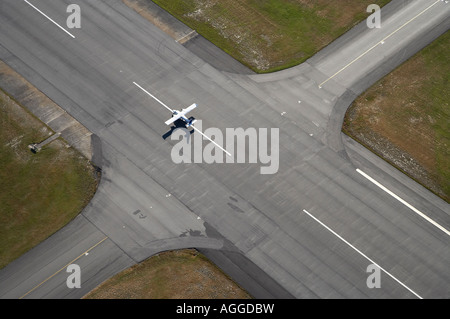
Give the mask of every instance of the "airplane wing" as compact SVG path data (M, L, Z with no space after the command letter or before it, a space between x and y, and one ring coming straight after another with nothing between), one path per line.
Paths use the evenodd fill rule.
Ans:
M173 123L179 119L183 117L185 117L185 115L197 107L197 106L195 103L193 104L187 108L186 109L182 109L182 111L177 113L177 114L167 121L164 123L167 125L169 125Z
M183 109L181 113L184 115L185 115L196 108L198 106L195 103L193 104L186 109Z
M169 125L173 123L179 119L183 116L185 115L181 112L176 115L172 117L172 118L165 122L166 125Z

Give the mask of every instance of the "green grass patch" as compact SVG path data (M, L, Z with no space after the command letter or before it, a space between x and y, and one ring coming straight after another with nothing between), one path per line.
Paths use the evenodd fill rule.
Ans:
M437 142L435 154L436 162L436 168L435 173L438 183L446 195L447 201L450 201L450 89L450 62L448 56L450 49L450 32L448 32L430 46L423 50L422 55L425 60L425 64L431 79L423 84L423 94L428 97L423 105L429 111L429 115L433 120L431 124Z
M73 149L65 147L65 143L59 139L44 147L41 152L34 154L28 148L29 144L45 140L51 132L48 128L26 111L0 90L0 269L21 255L47 238L74 218L87 204L94 194L97 184L94 169L83 156Z
M366 11L368 4L376 3L382 7L391 0L358 0L336 1L318 0L314 1L300 0L223 0L219 1L205 0L153 0L160 6L239 61L259 73L271 72L294 66L303 62L369 15Z
M371 150L383 157L391 157L390 162L400 169L447 201L450 200L450 94L449 86L450 82L450 61L447 56L450 49L450 32L447 32L387 76L378 82L355 101L347 113L343 128L344 132L366 145L372 145ZM386 149L377 149L376 144L379 137L388 140L395 152L386 153ZM388 156L382 156L383 152Z

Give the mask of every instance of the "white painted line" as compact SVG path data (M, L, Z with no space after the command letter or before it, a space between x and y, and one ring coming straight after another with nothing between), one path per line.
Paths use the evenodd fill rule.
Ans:
M413 294L420 299L424 299L423 298L396 278L391 274L371 259L351 244L327 226L314 216L304 209L302 211L308 215L325 228L330 232L340 239L342 241L352 248L361 255L365 258L371 263L375 265L393 279Z
M183 36L177 40L175 41L178 42L179 42L184 39L191 35L195 32L197 31L193 30L191 32L184 36Z
M202 132L194 126L191 126L192 128L203 136L219 148L229 156L230 156L232 155L221 146L215 142L209 137Z
M57 26L66 33L73 38L75 38L75 36L73 35L57 23L44 13L35 6L28 1L26 0L24 0L25 2L41 14Z
M174 112L171 108L166 105L161 101L154 96L135 82L132 83L135 85L148 95L154 99L162 105L172 113Z
M414 17L409 20L390 34L377 43L359 56L345 66L333 75L319 85L320 90L324 84L335 77L350 66L363 57L379 45L384 44L386 40L395 34L420 16L422 15L442 0L438 0L422 11Z
M211 142L218 147L229 156L231 156L232 155L221 146L215 142L213 140L198 129L192 125L191 127ZM173 110L166 105L150 93L135 82L132 83L135 85L162 105L172 113L173 113Z
M109 238L110 237L105 237L105 238L98 242L98 243L91 247L86 251L82 254L67 264L49 277L30 290L19 298L20 299L22 299L29 294L41 286L46 282L62 271L62 270L67 269L68 266L74 263L84 255L87 256L89 252L105 241L105 240Z
M445 228L426 215L404 200L391 191L375 180L365 173L359 169L356 169L356 171L374 184L399 201L406 206L433 225L438 228L449 236L450 236L450 231L449 231Z

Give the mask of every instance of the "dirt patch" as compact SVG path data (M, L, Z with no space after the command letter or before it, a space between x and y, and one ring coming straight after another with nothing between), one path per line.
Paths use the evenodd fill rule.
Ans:
M143 262L124 271L108 280L84 297L86 299L248 299L252 297L243 290L225 274L205 257L194 249L167 252L156 255Z
M177 24L172 21L168 21L160 12L154 9L154 5L151 1L137 0L122 0L126 5L133 9L142 16L155 25L174 39L176 40L182 37L187 30L183 27Z

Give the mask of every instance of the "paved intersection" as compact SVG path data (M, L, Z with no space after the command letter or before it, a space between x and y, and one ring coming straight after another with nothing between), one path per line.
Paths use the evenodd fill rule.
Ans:
M450 229L449 205L341 136L340 127L345 110L353 98L375 81L449 28L449 5L442 1L394 1L384 9L384 28L369 31L363 23L300 66L269 75L241 75L218 71L149 23L119 1L29 1L56 22L50 21L26 2L8 0L1 3L0 24L0 57L95 134L95 162L102 166L103 176L97 194L79 217L49 239L0 271L0 297L5 298L78 298L115 273L160 251L191 247L199 248L230 273L256 297L335 298L449 298L450 236L355 171L360 168L445 229ZM280 166L277 175L260 175L260 164L174 164L169 156L175 142L162 137L168 130L164 123L170 114L133 83L137 83L169 105L181 108L197 102L196 117L203 120L203 128L280 128ZM82 29L70 30L72 37L54 24L64 25L67 5L78 2L82 9ZM374 262L384 269L381 289L367 289L367 266ZM65 283L69 263L78 263L82 270L82 288L69 290Z

